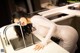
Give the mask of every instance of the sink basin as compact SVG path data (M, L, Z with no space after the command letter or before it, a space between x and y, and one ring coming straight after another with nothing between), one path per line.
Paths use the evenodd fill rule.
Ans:
M25 41L25 45L23 39L15 38L16 39L11 39L10 41L14 50L19 50L25 48L25 46L28 47L35 44L40 41L35 35L30 34L29 36L26 36Z
M69 14L59 12L57 13L56 13L47 17L50 21L51 20L62 17L63 16L67 16Z
M11 46L9 45L11 45L14 50L19 50L33 45L40 41L37 37L33 34L32 33L25 36L22 35L22 38L19 38L14 30L14 27L12 27L17 25L8 25L10 26L6 26L3 31L4 35L4 38L2 39L5 39L6 46L7 45ZM8 44L6 42L6 41L10 43ZM21 30L21 29L20 28L20 30ZM24 37L25 37L25 38L24 39Z

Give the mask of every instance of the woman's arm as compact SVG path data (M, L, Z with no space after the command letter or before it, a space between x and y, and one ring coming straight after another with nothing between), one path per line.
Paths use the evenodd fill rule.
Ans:
M42 42L43 45L46 45L48 41L48 39L49 41L51 37L54 33L56 29L56 24L52 22L44 17L37 15L36 15L32 17L31 20L32 22L38 25L39 25L49 28L49 30L45 38Z

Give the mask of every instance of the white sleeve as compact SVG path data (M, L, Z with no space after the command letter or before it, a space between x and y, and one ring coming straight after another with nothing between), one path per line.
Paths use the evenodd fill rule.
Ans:
M45 38L42 42L42 44L46 45L48 41L49 39L50 41L50 39L54 33L56 29L56 24L52 22L44 17L37 15L36 15L32 17L31 21L39 25L44 26L49 28L49 30Z

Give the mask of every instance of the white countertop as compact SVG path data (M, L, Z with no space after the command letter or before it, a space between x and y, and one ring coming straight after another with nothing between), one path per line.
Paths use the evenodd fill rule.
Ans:
M13 49L11 45L6 46L5 44L7 52L8 53L27 53L25 52L30 53L70 53L64 49L54 42L51 41L51 42L42 49L38 51L35 51L34 49L35 45L30 46L16 51L16 50ZM38 37L40 40L44 40L44 38L40 36L40 35L35 32L37 31L33 32L37 38ZM12 33L11 33L11 37L15 37L14 38L17 36L12 36ZM0 49L1 47L1 42L0 44ZM8 33L12 32L13 31L11 31ZM2 34L1 36L3 36ZM4 28L4 27L3 26L3 28ZM1 31L1 30L0 29L0 31Z
M80 16L80 10L72 10L68 9L68 6L75 6L80 5L80 1L79 3L76 3L64 6L51 9L46 11L41 12L37 13L39 14L46 17L49 16L54 15L56 13L61 13L59 12L69 14L71 16Z

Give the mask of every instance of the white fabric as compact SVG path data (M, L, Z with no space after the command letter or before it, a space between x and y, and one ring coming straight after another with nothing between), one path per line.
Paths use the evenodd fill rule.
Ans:
M37 15L35 17L34 15L31 19L31 21L33 25L37 30L38 33L44 36L46 36L44 41L41 42L45 44L43 45L47 44L48 41L51 37L53 33L54 30L55 32L56 26L56 25L47 19L41 16Z
M44 17L37 15L36 15L32 17L31 20L31 21L33 25L36 29L36 31L40 34L42 35L40 36L45 36L45 40L42 41L43 46L44 45L47 44L48 40L51 40L49 39L53 36L56 37L60 39L59 45L63 47L65 49L71 52L72 53L74 51L75 51L76 44L78 39L78 35L77 31L73 28L69 26L66 26L58 25L53 22L52 22Z

